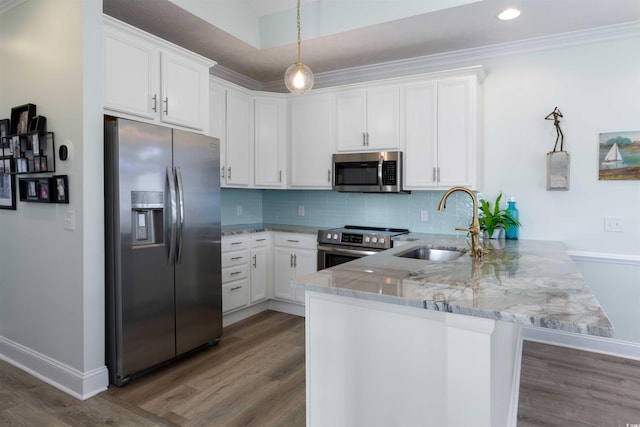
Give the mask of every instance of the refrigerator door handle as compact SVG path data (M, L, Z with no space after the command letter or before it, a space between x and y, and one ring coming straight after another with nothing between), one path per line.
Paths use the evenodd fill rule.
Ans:
M167 262L170 263L174 262L176 249L176 235L178 218L177 217L177 197L174 174L172 166L167 166L166 170L167 172L167 179L169 191L170 225L169 253Z
M177 249L176 263L181 263L181 261L183 250L183 240L182 242L184 228L185 218L184 200L184 196L182 178L180 167L176 167L175 171L177 187L178 212L179 216L178 221Z

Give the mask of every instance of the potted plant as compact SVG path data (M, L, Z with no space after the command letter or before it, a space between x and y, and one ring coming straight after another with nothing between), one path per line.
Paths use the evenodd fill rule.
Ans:
M509 211L500 208L500 201L502 196L501 192L496 199L492 209L490 205L486 200L480 199L479 228L484 231L489 238L494 239L498 238L502 229L507 230L511 227L520 227L521 225L517 219Z

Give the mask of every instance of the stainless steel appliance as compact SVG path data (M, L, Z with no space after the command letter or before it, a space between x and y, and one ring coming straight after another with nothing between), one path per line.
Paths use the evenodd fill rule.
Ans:
M386 228L355 226L348 225L342 228L336 228L318 231L318 270L331 267L382 251L393 247L392 237L408 233L410 230L397 228Z
M104 121L105 149L106 295L107 363L111 383L121 386L140 373L204 346L217 343L222 335L220 224L219 141L203 135L106 116Z
M351 153L333 154L333 189L342 192L365 192L384 193L389 192L393 193L402 192L402 153L398 151L389 151L385 152Z

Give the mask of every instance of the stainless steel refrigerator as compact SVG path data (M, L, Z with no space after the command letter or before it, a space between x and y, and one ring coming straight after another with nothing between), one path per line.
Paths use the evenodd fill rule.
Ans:
M221 299L219 141L204 135L112 117L104 116L105 168L106 296L106 359L111 383L121 386L137 375L202 347L217 343L222 335L222 303Z

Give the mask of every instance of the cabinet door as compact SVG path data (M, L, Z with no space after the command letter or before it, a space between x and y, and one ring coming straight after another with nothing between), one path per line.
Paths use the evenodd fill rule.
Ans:
M251 149L252 133L252 116L251 112L252 100L249 95L233 89L227 89L227 112L226 135L226 181L227 186L237 186L246 187L250 185L251 181L251 177L250 173L252 153Z
M437 85L434 81L405 86L404 96L404 139L405 143L404 152L404 189L427 189L437 186Z
M255 248L251 250L251 303L268 298L269 268L268 250L265 246L260 248Z
M295 269L295 277L302 276L317 272L317 251L315 250L298 249L295 253L294 261ZM296 289L292 289L294 298L298 301L304 302L304 291Z
M333 130L332 125L332 97L328 95L320 95L312 96L307 95L291 100L290 124L291 128L289 150L290 154L289 165L291 187L322 189L331 189L332 141Z
M336 131L337 151L361 150L366 149L366 134L367 128L366 124L367 114L367 98L365 90L356 90L336 94Z
M281 188L285 186L284 171L285 157L284 152L286 145L286 99L256 98L254 106L255 119L254 164L254 183L256 187Z
M476 172L476 148L477 142L473 135L477 125L472 116L475 112L472 93L472 78L460 78L438 82L438 165L440 174L438 185L442 187L448 187L459 185L473 187L477 184L474 179Z
M208 74L208 67L202 65L185 57L175 55L162 51L161 55L162 75L161 73L162 84L161 120L166 123L183 126L198 130L206 130L208 126L208 120L207 116L209 91L208 86L209 81Z
M400 144L400 134L399 91L399 87L393 86L383 88L369 89L367 92L367 119L366 142L365 147L367 150L374 149L378 150L389 149L398 149Z
M104 109L130 114L148 119L156 119L158 115L157 111L160 106L159 79L159 53L157 48L151 44L128 35L113 31L105 26L103 40L104 103Z
M274 297L290 300L295 300L295 290L289 286L294 273L293 266L293 259L294 251L290 248L274 247Z
M226 170L226 89L212 81L211 80L209 101L210 107L209 112L210 136L218 138L220 141L220 180L221 186L225 186Z
M248 278L223 284L222 287L222 311L226 312L248 305L249 301L249 291L250 287Z

